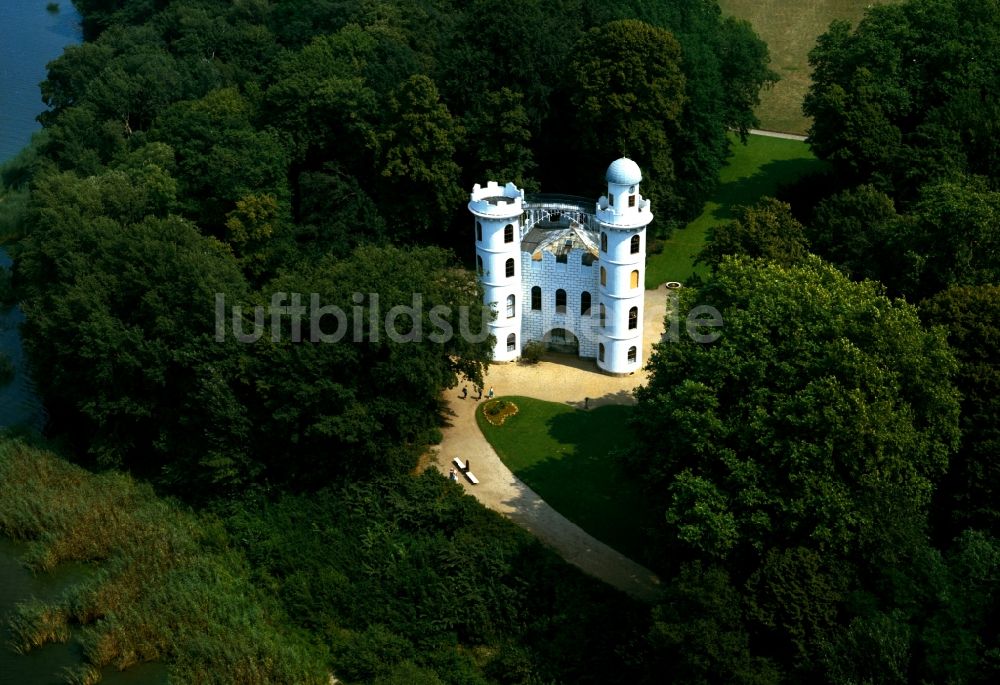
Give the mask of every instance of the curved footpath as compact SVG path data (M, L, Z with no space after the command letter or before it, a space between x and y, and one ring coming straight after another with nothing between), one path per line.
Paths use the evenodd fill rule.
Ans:
M471 387L468 399L461 399L461 386L446 392L448 424L443 430L443 442L432 452L432 463L444 473L448 472L453 456L468 460L480 484L472 485L460 477L463 488L486 506L505 515L535 535L567 560L585 571L636 598L651 601L660 594L660 579L651 571L616 551L561 515L514 475L504 464L480 431L475 418L475 411L479 404ZM522 395L584 408L585 398L590 398L589 406L635 403L631 391L646 380L645 370L626 377L613 377L599 373L592 361L560 357L558 361L541 361L536 365L494 364L486 377L485 388L493 387L497 395ZM663 332L667 290L662 286L645 294L643 358L647 360L651 343L659 339Z

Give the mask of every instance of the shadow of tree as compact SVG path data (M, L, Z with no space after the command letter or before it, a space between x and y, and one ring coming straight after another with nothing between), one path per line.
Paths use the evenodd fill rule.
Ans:
M711 214L714 223L722 223L732 220L735 216L735 208L742 205L752 205L765 196L774 196L782 186L808 173L816 171L822 163L812 158L796 158L792 159L771 161L762 165L752 175L733 180L721 185L715 199L717 203Z
M584 398L583 400L575 401L566 401L565 404L581 410L593 410L603 406L614 405L622 405L629 406L634 405L636 401L632 391L625 389L595 397Z
M631 400L631 393L622 391L593 399L589 410L562 411L545 419L543 426L529 428L522 423L526 417L518 414L519 421L510 427L533 434L540 428L549 439L545 443L546 452L515 471L516 475L550 505L596 538L635 561L646 564L657 555L648 553L647 547L656 513L643 489L642 484L621 466L616 455L631 443L633 437L627 423L634 409L622 400Z

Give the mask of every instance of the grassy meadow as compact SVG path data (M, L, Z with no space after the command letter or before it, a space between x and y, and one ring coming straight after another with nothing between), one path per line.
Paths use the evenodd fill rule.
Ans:
M694 260L703 247L708 229L731 220L735 206L752 204L762 197L774 194L780 186L792 182L804 174L819 170L822 164L811 152L807 144L799 141L752 135L745 146L734 138L733 155L721 172L719 186L699 217L682 229L678 230L665 242L661 253L647 256L645 287L650 290L667 281L685 282L693 273L706 273L705 265L694 265Z
M810 71L807 58L817 39L834 19L845 19L856 25L866 7L880 2L873 0L718 0L723 12L749 21L760 36L769 45L772 69L782 78L775 86L761 94L761 103L756 110L763 129L805 134L809 122L801 111L801 104L810 84Z
M655 515L638 483L620 467L614 457L614 452L629 444L631 436L627 423L632 411L630 406L607 405L584 411L566 405L519 396L501 398L517 404L518 412L498 427L485 420L481 407L477 412L477 421L485 436L511 471L556 510L597 538L629 557L642 561L646 555L646 540L637 521L653 521Z

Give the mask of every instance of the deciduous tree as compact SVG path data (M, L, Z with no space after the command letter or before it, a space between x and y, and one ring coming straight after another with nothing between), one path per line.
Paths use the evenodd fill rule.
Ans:
M698 257L698 261L708 264L714 271L726 255L744 256L758 258L788 266L805 260L808 248L803 226L792 216L790 205L771 198L765 198L753 206L737 208L735 221L710 229L707 244Z
M581 156L611 160L625 155L635 160L644 171L643 193L666 210L675 194L674 185L675 177L672 142L676 136L685 100L685 79L680 67L681 49L673 35L667 31L636 20L620 20L589 30L576 46L568 74L570 97L573 105L575 146Z
M658 345L650 360L651 376L648 385L639 388L636 424L639 441L629 462L654 483L681 551L717 559L757 557L773 546L803 545L820 552L876 561L895 556L919 540L933 487L945 470L958 441L958 399L950 383L956 364L940 330L925 330L912 306L886 299L872 283L852 283L831 266L813 256L797 266L785 266L736 258L723 259L713 280L681 303L716 306L724 322L719 340L708 345L686 337Z

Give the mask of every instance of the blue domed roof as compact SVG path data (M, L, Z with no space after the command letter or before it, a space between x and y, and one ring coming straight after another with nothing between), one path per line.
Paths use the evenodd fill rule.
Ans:
M634 185L639 183L642 179L641 171L638 165L630 159L623 157L614 161L608 168L606 175L606 181L610 183L625 185Z

